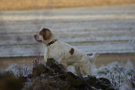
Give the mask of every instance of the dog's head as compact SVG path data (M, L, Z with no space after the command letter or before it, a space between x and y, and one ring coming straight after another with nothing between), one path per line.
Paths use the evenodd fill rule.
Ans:
M52 35L52 33L49 29L45 28L44 28L38 33L40 34L34 35L35 40L38 42L43 43L48 40L51 39Z

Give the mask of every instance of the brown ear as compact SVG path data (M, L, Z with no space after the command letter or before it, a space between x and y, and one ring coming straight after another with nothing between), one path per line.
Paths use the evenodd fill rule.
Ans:
M46 28L43 28L40 32L39 34L42 35L44 40L47 40L51 38L52 34L50 30Z

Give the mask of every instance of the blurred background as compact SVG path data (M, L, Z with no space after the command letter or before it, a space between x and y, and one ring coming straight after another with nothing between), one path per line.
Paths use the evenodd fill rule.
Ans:
M30 64L36 58L40 55L43 62L43 56L44 52L43 45L35 41L33 36L43 27L48 28L63 41L72 45L90 55L95 52L99 52L100 56L97 58L96 63L97 67L100 67L102 65L107 65L107 64L115 61L119 61L119 59L123 59L127 60L129 59L135 66L135 0L0 0L0 69L5 69L9 65L15 63L24 64Z

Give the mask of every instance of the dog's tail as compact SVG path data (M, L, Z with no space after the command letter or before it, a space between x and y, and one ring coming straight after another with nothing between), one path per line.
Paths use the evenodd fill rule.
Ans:
M99 56L99 54L100 53L96 52L91 56L88 56L91 63L94 64L96 60L97 56Z

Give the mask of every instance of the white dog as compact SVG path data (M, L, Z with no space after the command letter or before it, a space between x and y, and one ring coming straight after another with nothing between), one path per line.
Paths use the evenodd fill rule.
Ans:
M71 65L75 67L76 73L76 74L81 75L79 74L84 75L88 75L86 74L90 75L91 71L91 65L90 61L92 60L94 61L99 54L98 53L94 53L92 56L88 56L83 52L70 45L65 43L61 41L54 35L53 34L49 29L45 28L44 28L38 33L40 34L34 35L36 41L44 44L45 45L45 49L44 60L47 61L47 58L54 58L54 59L59 61L63 65L66 70L67 68L67 67Z

